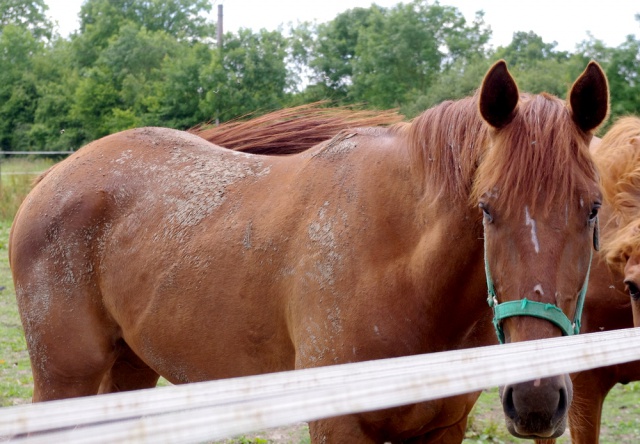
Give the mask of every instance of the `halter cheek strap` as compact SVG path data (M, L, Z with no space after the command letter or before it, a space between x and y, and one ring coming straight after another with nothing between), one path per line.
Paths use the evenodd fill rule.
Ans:
M591 250L589 264L583 285L579 293L573 322L565 315L561 309L554 304L543 303L529 300L525 298L519 300L500 303L498 302L493 281L488 262L486 240L484 246L484 261L488 292L488 305L493 308L494 315L493 322L499 342L504 343L505 339L502 324L502 320L514 316L531 316L547 320L557 326L562 332L564 336L570 336L575 334L579 334L581 325L581 318L584 306L585 299L588 288L588 282L593 254L593 249ZM599 234L598 219L596 218L593 238L595 250L599 250Z

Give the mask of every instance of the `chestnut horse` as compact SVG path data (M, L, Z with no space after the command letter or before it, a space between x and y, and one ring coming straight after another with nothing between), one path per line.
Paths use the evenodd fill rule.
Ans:
M384 128L350 130L305 151L285 156L254 155L220 148L193 134L161 128L143 128L121 132L91 143L43 175L17 213L10 236L10 261L34 375L34 402L155 386L160 374L174 384L479 346L496 343L484 282L491 282L495 323L507 343L576 333L579 326L580 300L587 281L600 191L588 148L593 132L608 113L608 85L602 69L592 61L572 86L567 103L552 96L521 94L502 60L489 69L476 95L427 110L411 123ZM406 406L315 421L309 425L312 442L461 442L468 413L479 393L474 393ZM563 432L572 395L571 379L566 375L503 387L502 398L508 430L520 437L556 437ZM538 313L515 312L505 318L502 308L510 304L552 307L553 318L539 318Z
M603 187L607 203L611 206L613 214L612 226L605 240L605 250L607 261L613 269L620 273L631 297L634 322L635 326L640 326L640 117L627 117L621 119L609 130L595 150L594 154L598 160L598 166L601 171Z

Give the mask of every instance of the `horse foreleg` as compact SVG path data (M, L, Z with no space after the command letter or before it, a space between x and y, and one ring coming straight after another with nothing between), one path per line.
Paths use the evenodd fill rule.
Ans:
M466 432L467 418L466 416L459 422L446 428L430 432L422 436L409 439L402 441L403 444L425 444L429 443L448 444L460 444L464 439Z
M338 417L315 421L309 423L309 430L312 444L330 444L347 443L370 444L387 442L389 440L379 438L373 431L365 429L358 415L347 415Z
M597 444L599 440L600 427L603 402L609 392L616 382L615 369L611 367L605 367L582 372L572 375L574 392L574 397L572 405L569 411L569 425L573 444Z

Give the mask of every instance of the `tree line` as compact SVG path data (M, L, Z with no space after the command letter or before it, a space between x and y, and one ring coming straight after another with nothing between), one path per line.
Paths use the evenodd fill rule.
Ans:
M297 23L274 31L242 29L225 33L220 49L216 40L215 24L207 19L212 4L207 0L86 0L80 9L80 28L67 38L57 34L47 16L45 0L3 0L0 4L0 150L71 150L108 134L129 128L150 125L186 129L204 122L226 121L254 112L262 112L326 99L335 105L353 105L376 109L398 108L409 118L444 100L458 98L474 93L488 67L500 57L506 60L522 90L535 93L545 91L563 97L591 58L601 63L607 74L611 89L612 117L640 112L640 38L632 34L618 47L609 47L590 35L571 52L556 50L556 42L546 42L533 32L516 32L509 46L494 48L489 45L491 31L480 10L470 23L457 8L423 0L415 0L388 8L376 6L346 10L327 23Z

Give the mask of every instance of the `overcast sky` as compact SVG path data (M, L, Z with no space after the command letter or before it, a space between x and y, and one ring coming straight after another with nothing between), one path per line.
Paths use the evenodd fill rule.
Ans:
M441 0L439 4L457 7L471 21L477 10L484 10L486 23L492 27L494 47L507 45L516 31L532 31L541 36L546 43L557 42L559 50L573 51L576 44L588 38L588 31L595 37L604 41L607 46L616 47L622 43L629 34L640 35L640 23L634 19L634 15L640 13L640 1L635 0L468 0ZM310 21L326 22L345 10L356 7L367 7L374 3L386 8L401 2L397 0L317 0L313 1L303 0L213 0L212 17L217 17L217 4L223 5L225 31L236 31L240 26L257 30L261 28L272 30L283 24ZM58 23L60 32L64 37L78 28L78 13L83 0L46 0L51 18Z

